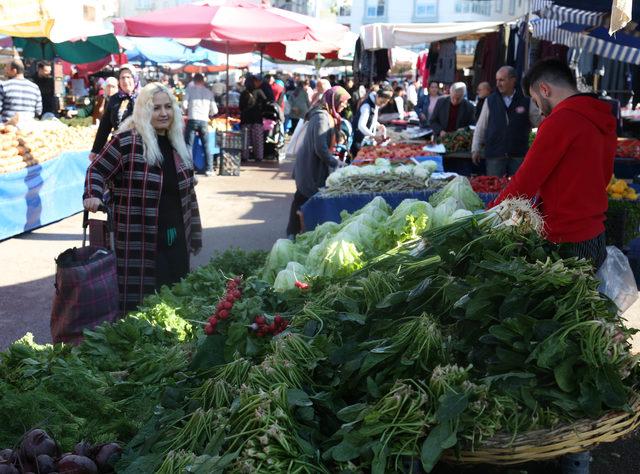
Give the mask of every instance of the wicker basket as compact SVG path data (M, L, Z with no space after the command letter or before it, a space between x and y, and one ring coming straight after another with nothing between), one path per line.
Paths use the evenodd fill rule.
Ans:
M611 412L596 420L583 420L551 430L543 430L527 432L515 437L506 435L498 435L486 441L474 450L461 450L457 453L452 450L447 451L443 456L443 460L450 463L467 464L478 464L511 465L535 461L543 461L553 459L568 454L590 450L599 444L613 442L633 432L640 424L640 396L636 396L631 404L632 412Z

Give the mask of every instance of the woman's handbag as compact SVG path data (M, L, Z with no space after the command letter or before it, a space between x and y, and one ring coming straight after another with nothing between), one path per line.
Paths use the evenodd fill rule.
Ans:
M298 123L295 130L285 151L286 159L295 159L300 151L305 138L309 121L301 119Z
M108 214L106 224L110 237L110 248L93 245L86 246L87 229L89 225L88 212L84 212L83 227L83 246L79 248L71 248L61 253L56 259L55 293L51 316L50 326L53 342L76 344L82 341L84 330L93 328L105 322L115 322L119 316L119 297L113 227L110 210L102 205L100 209Z

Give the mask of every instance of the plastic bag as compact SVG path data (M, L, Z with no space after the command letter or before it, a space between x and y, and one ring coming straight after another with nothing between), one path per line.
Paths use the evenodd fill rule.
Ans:
M607 246L607 258L595 275L601 282L598 290L615 302L621 315L638 299L638 291L634 275L627 258L616 246Z

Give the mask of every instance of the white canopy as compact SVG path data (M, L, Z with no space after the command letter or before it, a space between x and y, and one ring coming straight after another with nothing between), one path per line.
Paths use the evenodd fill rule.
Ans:
M504 21L491 21L487 22L434 23L417 23L397 24L375 23L361 26L360 35L366 50L386 49L401 46L406 46L443 40L471 33L485 33L496 31L499 26L505 23Z

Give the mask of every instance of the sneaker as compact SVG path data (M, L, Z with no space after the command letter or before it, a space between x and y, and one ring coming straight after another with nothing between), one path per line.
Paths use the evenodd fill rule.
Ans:
M209 170L205 172L205 174L207 177L211 177L214 176L214 172L213 170Z

